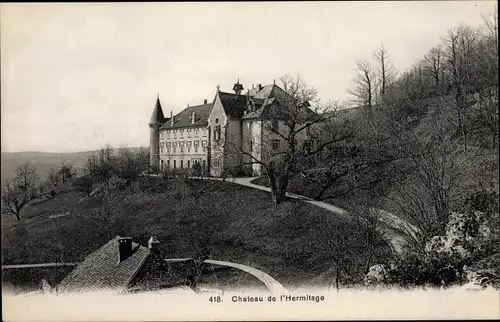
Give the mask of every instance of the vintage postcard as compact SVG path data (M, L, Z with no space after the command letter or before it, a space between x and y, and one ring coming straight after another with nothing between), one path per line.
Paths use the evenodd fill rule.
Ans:
M498 54L498 10L496 1L335 1L323 2L11 3L0 4L1 56L1 132L2 320L8 321L301 320L500 318Z

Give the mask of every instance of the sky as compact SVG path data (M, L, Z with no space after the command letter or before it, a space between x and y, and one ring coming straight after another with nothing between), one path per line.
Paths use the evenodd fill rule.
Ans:
M148 122L158 94L165 114L177 113L189 105L202 104L204 99L213 100L217 86L230 93L237 78L246 90L256 83L270 84L284 74L299 75L310 85L316 88L322 101L350 99L347 90L352 84L357 60L371 58L374 50L384 44L397 70L403 72L441 40L448 30L463 23L479 27L482 23L481 14L493 13L496 1L425 1L373 2L297 2L123 3L0 4L1 60L1 152L27 151L72 152L98 149L107 144L116 147L149 146Z

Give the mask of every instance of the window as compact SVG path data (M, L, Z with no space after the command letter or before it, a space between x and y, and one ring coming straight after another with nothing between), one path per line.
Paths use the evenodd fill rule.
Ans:
M214 159L213 164L215 168L219 168L220 164L219 160L215 160Z
M272 142L272 149L274 150L278 150L279 148L280 141L276 139L273 139Z
M191 141L186 141L186 145L187 147L191 147L192 143Z
M214 141L216 141L216 142L220 140L221 130L220 123L219 125L219 120L217 117L215 121L214 132Z
M167 160L167 167L169 170L170 166L170 160L171 159Z
M173 168L176 169L176 160L173 160Z
M201 143L203 147L206 147L207 145L207 140L202 140ZM198 141L197 143L199 143Z
M253 151L253 139L249 141L249 152L252 153Z
M190 168L190 160L188 160L187 163L187 167Z
M204 169L206 165L206 161L204 159L202 162L202 166Z
M167 149L170 149L171 147L171 143L169 142L166 143Z
M163 170L164 160L160 160L160 170Z
M180 168L183 168L183 160L180 160Z

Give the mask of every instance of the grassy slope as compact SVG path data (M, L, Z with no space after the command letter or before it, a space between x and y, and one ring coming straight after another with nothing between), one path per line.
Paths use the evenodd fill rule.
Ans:
M224 182L206 181L165 183L160 187L151 186L148 192L140 193L122 192L121 204L113 221L110 235L104 221L89 214L86 205L76 203L82 196L74 191L58 194L55 199L24 209L22 222L18 222L10 215L2 215L3 264L53 262L56 256L65 262L80 261L88 254L107 242L110 236L120 235L131 236L144 246L151 235L156 235L162 243L162 247L167 257L183 257L195 255L199 240L207 245L211 258L247 264L267 272L286 285L304 284L329 268L330 250L325 245L325 240L331 239L332 231L324 228L327 221L334 227L346 231L352 227L350 223L342 222L330 213L299 201L291 201L283 204L277 209L273 206L269 195L264 192ZM362 270L367 255L362 247L358 247L354 234L345 233L353 246L354 256L361 263L357 269ZM70 216L48 219L50 215L70 211Z

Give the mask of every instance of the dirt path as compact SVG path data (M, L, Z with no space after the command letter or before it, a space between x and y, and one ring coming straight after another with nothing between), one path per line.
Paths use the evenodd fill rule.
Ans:
M255 277L259 280L273 293L282 293L287 291L281 284L268 274L262 271L247 265L224 261L207 259L203 262L208 264L235 268L245 272ZM180 262L193 260L193 258L166 258L165 261L170 262Z
M210 264L230 267L239 269L248 273L252 275L258 279L273 293L277 294L286 292L286 290L281 284L268 274L255 268L246 265L229 262L225 261L211 260L206 260L203 262Z

